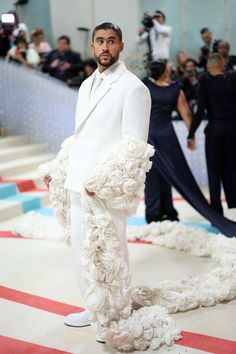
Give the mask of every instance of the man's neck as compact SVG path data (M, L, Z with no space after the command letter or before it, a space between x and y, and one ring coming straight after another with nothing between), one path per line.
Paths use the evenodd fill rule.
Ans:
M59 54L62 55L66 54L70 49L63 51L59 51Z
M105 67L99 64L98 65L98 71L101 73L108 69L110 66L109 67Z
M98 63L97 62L98 67L98 71L101 73L102 73L107 70L110 69L115 66L119 63L119 60L116 61L116 62L107 67L106 65L106 67L101 65Z
M213 69L209 70L210 74L213 76L221 75L225 72L221 69L215 68L217 69Z

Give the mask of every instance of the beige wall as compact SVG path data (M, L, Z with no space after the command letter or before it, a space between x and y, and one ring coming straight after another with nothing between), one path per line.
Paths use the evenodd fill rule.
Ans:
M91 31L95 25L106 21L115 23L120 26L123 32L125 47L123 58L126 58L133 55L136 49L135 40L137 29L137 25L139 21L139 0L121 0L117 1L113 0L50 0L51 23L54 40L58 37L63 34L69 35L72 41L72 48L80 52L84 58L86 55L85 41L90 45L91 37ZM86 33L77 30L77 27L85 27L90 29L88 42L86 40ZM89 49L87 51L87 55L91 55Z

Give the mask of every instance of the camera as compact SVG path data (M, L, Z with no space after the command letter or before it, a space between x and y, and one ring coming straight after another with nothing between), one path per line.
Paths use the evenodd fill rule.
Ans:
M153 16L148 13L144 13L144 14L143 18L141 22L143 25L146 31L149 31L153 26Z
M1 15L1 19L0 24L1 22L1 27L3 30L5 35L12 32L14 29L15 22L15 18L13 14L10 14L6 13Z

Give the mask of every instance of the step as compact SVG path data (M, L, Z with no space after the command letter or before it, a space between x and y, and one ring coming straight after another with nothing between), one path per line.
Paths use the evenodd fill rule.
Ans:
M29 140L27 136L21 135L16 135L18 136L10 135L12 136L0 137L0 149L8 147L21 145L23 144L27 144Z
M3 180L4 179L14 176L18 174L24 173L35 170L39 167L40 164L47 162L51 160L55 157L55 155L51 153L47 153L49 154L35 155L37 156L27 157L13 161L1 163L0 168L0 176Z
M28 195L38 197L40 198L40 207L44 207L44 206L49 204L49 191L42 192L34 191L28 191L30 192L25 192L20 194L23 195L27 196Z
M5 221L14 217L18 216L22 214L22 207L20 203L16 201L4 200L0 200L0 222Z
M49 192L35 192L31 191L29 192L22 193L15 195L13 195L5 199L0 199L0 222L2 222L17 216L19 216L32 210L40 209L49 203Z
M22 173L11 176L11 180L32 180L38 189L39 188L45 188L45 185L43 181L39 175L39 173L38 169L34 170L33 170L26 173Z
M9 230L13 231L13 225L17 225L17 221L22 222L23 219L24 221L24 214L20 213L18 213L13 216L9 218L7 217L0 222L0 231L5 230ZM42 215L51 216L53 216L53 212L50 206L51 205L44 205L43 208L37 209L34 211ZM1 209L1 202L0 204L0 211ZM12 212L14 211L13 209ZM48 209L48 213L47 211ZM9 214L9 211L8 212ZM43 212L44 211L46 212Z
M15 184L13 183L5 183L1 184L0 182L0 199L6 198L10 196L15 195L17 193L17 189Z
M49 152L48 151L48 145L46 144L29 144L27 145L17 146L1 148L0 151L0 163L1 163L25 157L40 154Z

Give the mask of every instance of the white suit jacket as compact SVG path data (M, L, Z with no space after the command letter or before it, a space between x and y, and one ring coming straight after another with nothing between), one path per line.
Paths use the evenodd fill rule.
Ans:
M75 141L69 154L69 159L65 184L65 188L79 193L82 191L84 182L95 162L98 161L102 154L112 149L121 142L123 136L128 135L133 136L142 141L147 141L149 125L151 102L149 91L147 88L137 77L127 70L123 62L120 61L112 66L103 73L104 79L101 86L97 90L94 96L90 99L90 95L91 89L96 72L83 82L79 90L76 113Z

